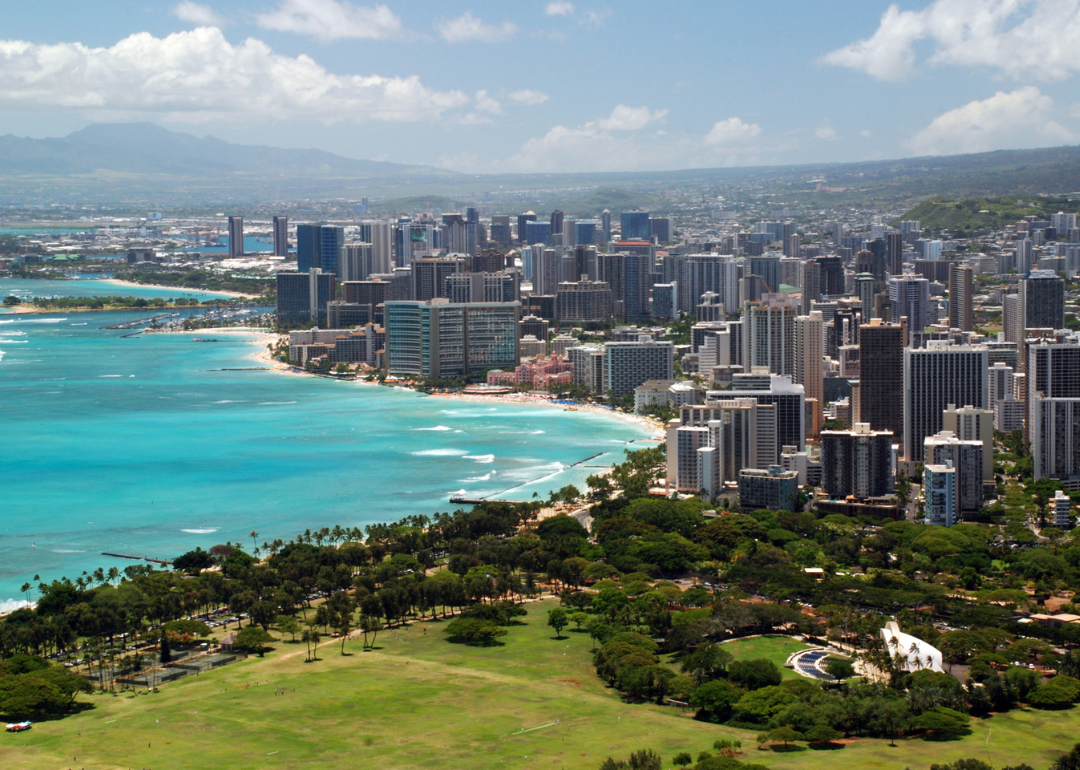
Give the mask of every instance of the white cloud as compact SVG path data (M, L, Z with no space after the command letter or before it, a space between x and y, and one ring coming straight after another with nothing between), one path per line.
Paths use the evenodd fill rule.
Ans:
M501 105L497 100L489 96L486 90L481 90L476 93L476 109L490 114L502 114Z
M368 39L384 39L398 37L402 34L403 28L399 17L383 4L367 7L334 0L283 0L276 11L256 15L256 21L261 28L309 35L328 40L347 38Z
M549 16L559 15L564 16L572 15L574 11L573 4L564 0L556 0L552 2L549 2L545 8L545 14Z
M201 26L212 26L219 27L224 26L225 20L208 6L199 4L188 0L182 0L170 12L179 19Z
M932 155L982 152L1000 149L1025 148L1066 144L1077 140L1077 136L1053 119L1053 100L1032 85L1009 93L999 92L985 100L972 102L941 115L906 144L916 155Z
M827 126L822 126L816 129L815 134L819 139L826 141L835 141L838 137L837 131L833 127L825 125Z
M596 27L602 26L606 20L611 14L611 12L607 10L602 11L592 10L583 11L583 20L581 23L590 25Z
M746 123L736 116L715 123L704 140L704 144L710 146L722 146L744 144L749 143L763 132L759 124L753 123Z
M821 59L825 63L860 70L880 80L903 80L916 70L915 42L926 39L933 40L934 52L928 60L930 64L945 64L996 69L1013 78L1063 79L1080 70L1080 0L936 0L921 11L901 11L895 3L887 9L874 35L829 53Z
M512 92L508 95L511 100L528 105L533 106L543 103L549 100L549 96L545 93L536 90L526 89Z
M610 116L596 122L596 126L602 130L633 131L640 129L652 122L660 120L668 113L667 109L651 111L646 106L635 108L620 104L615 107Z
M275 53L267 44L252 37L234 47L217 28L204 27L157 38L146 32L132 35L109 48L90 48L79 43L37 44L21 41L0 41L0 108L51 108L77 111L98 120L150 115L172 121L295 119L301 116L326 121L419 121L439 119L446 111L469 104L469 97L459 91L436 91L422 84L418 77L393 77L332 74L305 54L294 58Z
M470 12L466 13L459 17L451 20L443 19L436 26L441 37L448 42L455 43L476 41L489 42L502 40L513 36L517 31L517 26L508 20L500 25L491 25L485 23Z

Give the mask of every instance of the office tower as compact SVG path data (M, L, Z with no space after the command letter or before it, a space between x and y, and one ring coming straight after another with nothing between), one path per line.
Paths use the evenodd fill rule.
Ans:
M344 227L323 226L319 230L319 262L317 266L325 273L339 273L338 263L340 258L341 250L345 242Z
M956 471L955 484L956 500L953 508L961 517L977 514L982 507L984 479L983 468L985 455L983 442L976 440L964 440L946 429L928 437L924 440L924 457L926 465L948 465ZM986 458L992 464L992 458Z
M886 268L889 274L893 276L900 276L903 272L903 234L900 232L891 232L886 234Z
M673 282L677 284L678 292L678 304L680 308L694 308L705 293L711 292L717 295L727 312L733 313L740 307L739 296L739 267L733 257L707 254L669 255L664 263L664 278L666 282Z
M560 322L593 322L597 323L609 321L613 314L613 301L611 288L606 282L585 280L576 282L563 282L558 284L555 294L555 315Z
M273 235L274 255L285 257L289 256L288 243L288 218L285 216L274 216L272 221L273 225Z
M772 297L763 301L749 304L746 308L745 328L747 343L747 367L766 367L772 374L794 375L795 351L795 320L797 316L797 307L794 301L786 298Z
M521 318L520 329L521 336L531 335L538 339L546 342L549 338L550 334L550 323L546 320L532 315ZM569 338L575 340L574 344L577 345L575 338Z
M949 264L949 327L966 331L972 331L974 327L973 301L973 272L970 267L962 266L955 262Z
M391 284L390 282L381 280L371 280L365 281L342 283L342 298L345 303L370 304L373 308L383 304L390 298L388 294Z
M775 454L771 456L771 462L778 462L780 446L797 446L800 451L805 448L805 392L803 386L793 383L790 376L773 375L759 368L749 373L738 373L733 376L730 390L711 390L706 393L706 405L713 406L738 398L753 398L761 405L772 405L776 407L777 442Z
M821 264L815 260L807 260L802 264L801 273L801 284L802 292L801 311L805 316L811 311L812 303L820 301L822 296L821 283Z
M333 300L336 294L336 275L313 268L309 272L291 271L282 271L277 273L277 313L279 323L283 325L307 323L313 321L317 323L327 318L327 303Z
M446 297L446 280L448 276L458 273L464 272L464 259L451 257L431 257L415 259L411 265L412 275L412 299L419 302L425 302L432 299Z
M520 276L516 271L494 273L484 272L458 273L447 275L445 279L445 295L452 303L501 302L514 302L520 300Z
M932 525L950 527L960 522L957 482L957 474L950 462L939 465L935 464L925 465L923 474L924 510L927 521Z
M1002 322L1004 337L1006 341L1018 344L1023 342L1025 335L1024 316L1021 295L1016 293L1002 295Z
M452 213L442 215L443 222L442 227L444 234L443 246L450 254L467 254L467 245L466 224L464 219L460 214Z
M902 317L906 317L908 321L908 328L915 332L921 331L937 319L931 319L930 312L929 280L909 275L905 275L900 277L890 278L889 285L889 297L893 307L893 322L898 323Z
M654 217L649 219L649 236L660 244L665 244L673 242L673 231L671 219L666 217Z
M1019 276L1026 277L1031 271L1034 263L1033 252L1033 242L1026 237L1020 239L1015 242L1013 266Z
M607 391L617 398L633 393L635 388L650 380L674 380L674 345L669 341L656 341L644 334L639 342L609 342L604 344L604 385Z
M521 245L530 244L535 242L528 239L527 234L527 224L530 222L536 222L537 216L534 212L530 211L517 216L517 240Z
M1052 271L1036 270L1030 272L1029 277L1020 281L1019 297L1023 319L1023 329L1038 328L1047 328L1056 330L1064 328L1064 281Z
M443 299L436 299L428 302L394 301L386 302L386 351L388 371L393 374L414 375L438 379L468 376L493 368L512 369L520 363L519 341L520 303L453 304Z
M597 235L597 220L580 220L575 223L575 245L580 246L595 246Z
M904 348L903 393L903 435L904 459L909 462L923 462L923 440L943 429L943 413L949 405L962 404L984 410L989 406L987 374L988 365L987 350L984 346L959 345L953 346L944 341L930 340L924 349Z
M943 413L943 431L950 432L962 441L979 441L983 447L981 472L983 482L990 484L994 483L993 450L994 413L992 409L977 409L969 406L961 407L950 405Z
M392 272L393 266L393 255L392 244L393 240L392 223L385 221L365 221L361 226L361 240L368 242L372 245L372 272L376 274L388 274Z
M502 247L509 247L512 242L512 233L509 215L491 215L490 241Z
M358 244L347 244L342 247L339 268L341 281L365 281L373 272L373 246L367 242Z
M551 227L549 222L526 221L525 226L525 243L532 244L538 244L552 245L551 237L552 233Z
M551 213L549 221L550 233L553 236L562 234L564 229L564 213L560 210L556 209ZM565 246L569 244L561 243Z
M611 211L605 208L601 214L601 229L603 236L603 242L606 243L610 242L612 235L611 219L612 217Z
M479 209L472 207L467 207L465 215L465 234L466 238L465 253L469 255L474 255L478 253L480 245L484 238L483 229L479 220ZM431 248L435 248L434 243Z
M854 276L854 294L860 301L862 312L862 316L866 321L873 317L875 290L875 280L872 274L868 273L859 273Z
M595 260L597 280L605 282L611 287L614 314L630 322L638 322L648 317L648 298L651 285L649 258L643 255L621 254L596 254Z
M796 258L800 257L801 241L801 236L796 232L792 232L785 234L782 249L784 256Z
M815 399L814 420L810 426L810 435L817 435L822 423L821 410L825 402L824 393L823 365L824 353L823 349L824 329L822 314L818 311L813 311L807 316L800 316L795 319L794 362L794 374L793 381L803 386L806 399Z
M353 304L340 301L329 301L327 305L327 326L332 329L345 329L374 322L374 315L370 305Z
M792 287L801 287L802 259L783 257L778 260L779 270L779 284L786 285Z
M560 275L560 262L558 253L555 249L547 248L535 243L532 248L532 264L533 268L532 283L534 294L554 296L558 288Z
M678 313L677 296L677 283L662 283L654 284L652 288L653 294L651 309L651 316L658 321L668 321L674 319Z
M319 237L320 225L301 224L296 227L297 237L298 270L305 273L313 267L318 267Z
M621 240L650 240L649 221L649 212L629 212L621 214Z
M880 497L890 494L894 490L892 444L894 436L890 431L873 431L868 423L856 422L852 430L840 431L821 431L822 488L830 499L843 499L849 496L860 498Z
M846 293L843 258L839 256L825 256L815 258L820 267L821 275L820 289L822 294L831 297L839 296Z
M791 237L795 234L795 227L791 221L780 224L780 231L778 240L781 240L781 247L785 256L798 256L798 254L791 254L789 251Z
M772 292L779 292L779 258L771 256L749 257L746 263L749 268L749 274L760 276L766 283L767 291Z
M229 216L228 221L229 255L230 258L243 256L245 252L244 247L244 233L243 218L239 216Z

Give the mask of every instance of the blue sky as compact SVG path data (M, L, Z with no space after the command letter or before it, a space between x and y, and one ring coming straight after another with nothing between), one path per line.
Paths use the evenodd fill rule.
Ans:
M327 149L347 156L440 165L468 172L647 170L713 166L842 161L1068 144L1080 142L1080 0L911 0L895 5L869 0L637 1L394 2L372 3L331 0L210 0L202 2L0 0L0 133L56 137L98 121L144 121L237 142Z

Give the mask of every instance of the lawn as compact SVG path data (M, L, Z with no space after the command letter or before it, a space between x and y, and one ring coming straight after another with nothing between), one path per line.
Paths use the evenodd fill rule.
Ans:
M447 644L437 622L378 635L379 651L362 654L359 641L347 643L344 658L336 641L319 648L321 661L304 663L304 645L279 644L276 652L165 686L156 695L91 696L92 709L60 721L39 724L25 734L0 734L0 767L25 769L216 768L280 767L285 768L387 767L400 768L597 768L606 755L623 756L638 748L652 748L663 756L666 768L677 751L705 751L717 737L739 737L748 749L745 759L778 768L924 770L934 763L973 755L998 765L1026 761L1039 770L1080 737L1080 709L1061 712L1013 712L976 725L973 735L957 743L901 741L895 749L878 740L859 740L838 751L758 752L752 733L696 722L677 708L625 703L596 679L590 664L588 635L565 630L566 638L557 641L543 622L551 601L529 605L527 624L511 627L502 646L483 649ZM780 654L782 640L765 639L740 642L739 657Z
M764 636L737 640L723 644L723 649L730 653L735 660L743 660L763 658L773 661L780 668L784 678L804 678L791 669L783 668L786 661L794 653L814 646L785 636Z

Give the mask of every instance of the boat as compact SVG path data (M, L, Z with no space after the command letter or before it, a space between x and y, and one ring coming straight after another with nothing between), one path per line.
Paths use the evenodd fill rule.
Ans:
M28 721L16 723L10 723L6 725L6 731L14 733L21 732L31 729L32 723Z
M192 338L192 342L217 342L220 341L216 338Z

